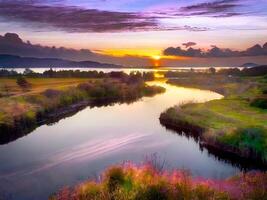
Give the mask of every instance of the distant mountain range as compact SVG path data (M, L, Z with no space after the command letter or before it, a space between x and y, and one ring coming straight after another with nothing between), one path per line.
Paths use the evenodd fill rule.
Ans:
M24 57L16 56L14 55L0 54L0 68L27 68L25 67L34 68L57 68L64 67L71 68L69 67L86 68L121 68L124 66L118 65L105 63L101 63L92 61L74 61L61 59L53 58L44 58Z

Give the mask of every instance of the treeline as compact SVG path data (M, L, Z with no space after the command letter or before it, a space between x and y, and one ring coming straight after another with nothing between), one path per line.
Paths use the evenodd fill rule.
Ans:
M258 66L254 67L241 69L237 68L221 69L217 72L220 74L234 75L243 76L262 76L267 74L267 65L261 65L263 66Z
M201 71L196 71L193 69L192 69L189 71L185 72L169 71L164 73L164 74L166 78L183 77L188 77L197 74L213 74L211 75L217 74L221 75L240 76L260 76L267 75L267 65L261 65L263 66L258 66L250 68L242 68L244 69L236 68L228 68L222 69L224 68L217 70L217 69L212 67L208 69L205 71L199 72Z
M146 81L150 81L154 80L154 73L152 72L143 72L143 73L136 71L137 72L132 72L129 74L127 74L121 71L115 72L115 71L107 73L105 73L102 71L95 71L97 70L91 71L69 70L62 70L56 71L52 69L47 70L42 73L34 72L33 70L26 68L24 72L23 73L19 73L13 70L9 70L3 69L0 70L0 77L3 77L16 78L20 76L23 76L27 78L114 78L132 82L137 82L142 80Z

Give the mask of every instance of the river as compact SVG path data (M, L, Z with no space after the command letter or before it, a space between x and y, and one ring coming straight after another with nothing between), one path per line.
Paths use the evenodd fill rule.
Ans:
M160 124L159 119L160 113L172 106L182 104L188 102L204 102L209 100L222 98L222 96L213 92L172 86L163 82L148 83L162 86L166 88L166 92L152 97L145 97L140 100L130 104L116 104L102 107L86 108L73 115L53 124L40 126L31 133L10 143L0 146L0 199L32 200L36 199L40 200L47 199L49 195L66 185L71 186L86 180L88 178L94 178L108 166L126 161L130 161L136 163L141 163L148 157L156 155L158 159L165 162L168 169L179 168L185 168L190 170L194 176L199 176L215 178L224 178L239 173L240 169L208 153L207 150L201 150L198 143L192 138L187 137L168 130Z

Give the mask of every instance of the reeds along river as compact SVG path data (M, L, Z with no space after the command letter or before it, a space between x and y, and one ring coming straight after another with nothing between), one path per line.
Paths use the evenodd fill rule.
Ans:
M45 125L38 128L28 135L10 143L0 146L0 198L9 199L24 200L39 199L37 200L47 199L49 195L66 185L70 186L83 181L90 177L94 178L108 166L126 161L131 161L135 163L141 163L147 157L156 153L158 158L165 161L167 168L185 168L190 170L196 176L200 176L218 178L224 178L235 174L239 172L239 168L223 160L219 160L214 156L210 155L205 149L201 150L198 143L192 138L168 130L160 124L159 119L160 113L171 106L188 102L203 102L208 100L221 98L222 96L213 92L182 88L169 85L163 82L154 82L148 84L155 84L163 86L167 89L165 93L157 95L153 97L147 97L130 104L116 104L108 106L90 108L88 107L70 117L61 120L55 124Z

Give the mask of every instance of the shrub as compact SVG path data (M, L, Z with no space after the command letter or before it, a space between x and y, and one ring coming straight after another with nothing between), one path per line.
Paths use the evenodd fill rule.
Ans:
M204 184L200 184L196 186L192 192L192 193L194 197L192 199L199 200L230 200L230 199L229 195L225 192L221 191L217 191L210 187L210 186Z
M16 82L20 87L24 89L30 87L30 85L26 79L22 76L19 76L16 81Z
M168 189L164 186L166 185L155 184L157 185L149 185L143 189L139 191L136 195L134 199L137 200L168 200Z
M48 98L53 98L57 97L62 93L58 90L50 89L46 89L48 90L45 90L42 94Z
M65 189L56 195L50 198L52 200L72 199L79 200L236 200L262 200L267 198L267 173L263 173L257 172L238 175L230 179L214 181L210 179L195 179L182 171L177 170L170 173L166 171L162 173L157 172L151 166L145 165L138 167L130 164L122 166L115 166L107 170L104 174L104 179L99 182L87 182L80 185L73 190L69 189Z
M82 83L77 86L79 88L77 89L83 90L87 92L88 92L93 89L94 86L90 83Z
M233 146L237 147L242 150L250 153L255 154L264 158L267 154L267 148L266 150L267 144L266 138L267 136L267 130L262 127L248 127L244 128L239 128L232 133L228 134L225 134L222 138L223 142L224 142Z
M216 73L216 69L214 67L210 67L212 68L209 68L209 73L214 74Z
M267 109L267 98L261 97L259 98L257 98L253 100L250 104L252 107L255 107L263 109Z
M262 93L265 94L267 94L267 88L263 88L265 89L262 89ZM266 80L267 80L267 79L266 78Z
M103 189L100 185L93 182L89 182L85 184L84 184L79 187L78 188L77 195L79 200L94 200L103 199L104 194L103 193Z
M142 89L144 94L144 95L149 96L151 96L157 93L161 93L165 92L165 89L161 87L157 86L148 86L150 87L145 87Z
M97 86L93 88L90 92L90 96L94 97L95 98L103 98L104 97L106 93L105 94L105 89L101 87Z
M123 185L123 184L125 180L125 175L122 168L120 167L113 167L109 169L108 169L104 176L104 181L107 188L109 192L114 192L119 186Z

